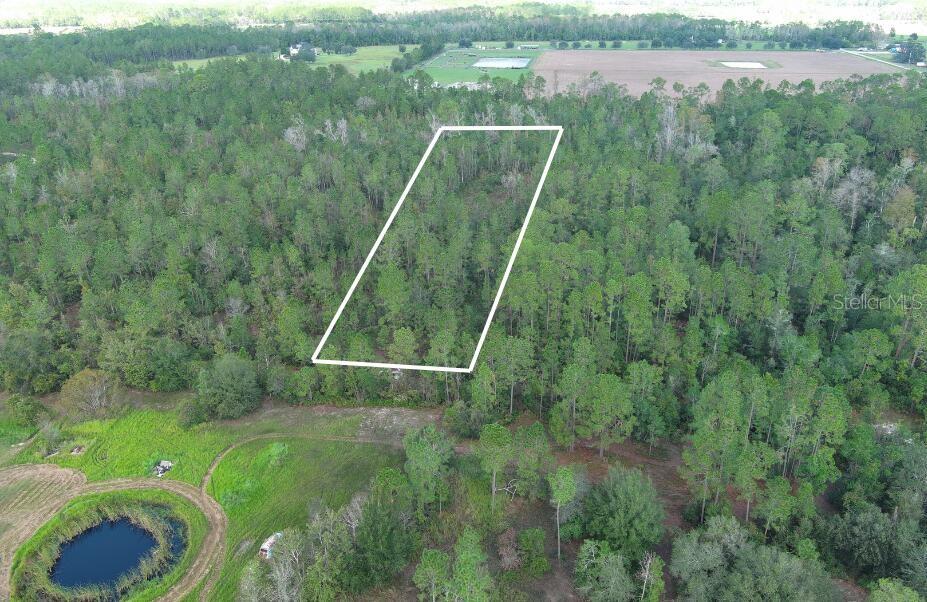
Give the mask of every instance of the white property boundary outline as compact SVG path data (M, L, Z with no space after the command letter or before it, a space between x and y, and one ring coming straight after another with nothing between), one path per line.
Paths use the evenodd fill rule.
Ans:
M523 239L547 176L563 133L563 126L442 126L436 132L403 192L388 218L325 332L318 344L311 358L312 363L317 364L370 367L405 370L465 373L472 373L475 366ZM556 132L556 136L514 247L479 339L473 356L468 367L435 366L342 360L319 359L320 353L386 234L441 135L445 132L455 131L549 131Z

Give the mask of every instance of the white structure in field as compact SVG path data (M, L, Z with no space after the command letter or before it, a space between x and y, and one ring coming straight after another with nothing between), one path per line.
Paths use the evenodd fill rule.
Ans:
M759 62L741 61L721 61L721 64L725 66L730 68L745 69L765 69L767 68L764 64Z
M471 373L474 369L514 263L550 168L563 133L562 126L441 126L433 137L414 172L373 245L359 271L312 355L311 360L314 364L369 367L399 370L410 370L444 372ZM538 131L557 132L527 212L506 267L471 360L468 367L417 365L346 360L323 359L319 357L321 351L384 238L438 140L444 132L463 132L466 131Z
M481 58L472 65L475 68L513 69L519 69L526 68L530 62L531 58L520 58L515 57L511 58Z

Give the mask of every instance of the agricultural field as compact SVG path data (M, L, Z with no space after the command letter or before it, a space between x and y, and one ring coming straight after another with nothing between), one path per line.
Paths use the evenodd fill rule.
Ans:
M269 441L265 439L252 441L232 450L222 458L208 482L207 492L220 502L228 517L228 530L225 561L218 583L212 593L214 600L233 599L244 565L257 555L260 545L268 536L287 527L302 526L307 519L307 509L311 503L319 501L332 508L339 508L348 502L357 491L365 487L372 476L381 468L401 466L402 450L381 445L334 441L320 441L289 437Z
M806 55L819 53L791 50L783 46L757 41L739 40L734 48L727 47L696 50L673 48L651 49L652 40L624 40L616 47L609 41L604 48L599 46L599 41L578 41L579 47L573 47L574 42L569 42L570 48L558 47L548 41L515 41L513 49L506 48L503 41L475 41L473 48L450 47L443 53L416 67L424 70L439 84L451 84L459 82L475 82L485 75L515 80L528 71L543 75L550 80L544 71L551 71L550 65L578 63L587 75L593 69L603 72L598 66L604 62L607 70L612 62L632 61L647 69L664 61L674 62L678 59L664 57L662 53L671 52L678 53L682 58L689 54L710 53L711 58L706 60L719 61L731 53L738 53L738 60L743 60L743 53L774 53L778 56L790 54ZM475 63L486 58L503 58L522 57L531 59L527 67L523 69L488 69L475 67ZM600 54L606 52L620 54L632 53L633 57L618 58ZM537 45L538 49L518 50L519 45ZM680 66L679 71L685 73L688 68Z
M638 95L650 89L652 81L659 76L666 81L668 90L676 81L689 88L704 83L714 90L719 89L727 79L760 78L775 86L785 80L796 84L810 78L816 83L859 75L864 76L882 73L897 73L901 67L868 60L845 52L771 52L713 51L709 53L700 51L665 50L642 53L624 53L604 51L551 51L543 53L532 65L533 72L545 78L549 92L565 91L570 85L582 83L594 70L602 75L606 81L624 85L631 94ZM759 63L748 66L737 63Z

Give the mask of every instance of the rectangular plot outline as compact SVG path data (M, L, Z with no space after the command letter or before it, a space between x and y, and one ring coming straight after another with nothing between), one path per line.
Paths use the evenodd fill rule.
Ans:
M412 176L382 229L314 352L311 358L313 364L380 368L439 372L472 373L487 335L512 268L558 147L563 133L563 126L443 126L438 129L428 146ZM549 131L556 132L556 136L514 247L480 336L475 351L468 367L438 366L343 360L333 360L319 358L321 351L364 274L398 212L441 135L446 132L457 131Z

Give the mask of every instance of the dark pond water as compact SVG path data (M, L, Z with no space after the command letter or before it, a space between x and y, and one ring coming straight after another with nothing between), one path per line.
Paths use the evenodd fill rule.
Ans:
M106 521L83 532L62 546L59 558L53 567L50 577L55 584L64 587L75 587L87 585L112 585L124 574L136 568L142 558L156 546L156 540L149 532L136 526L126 519L114 521Z

